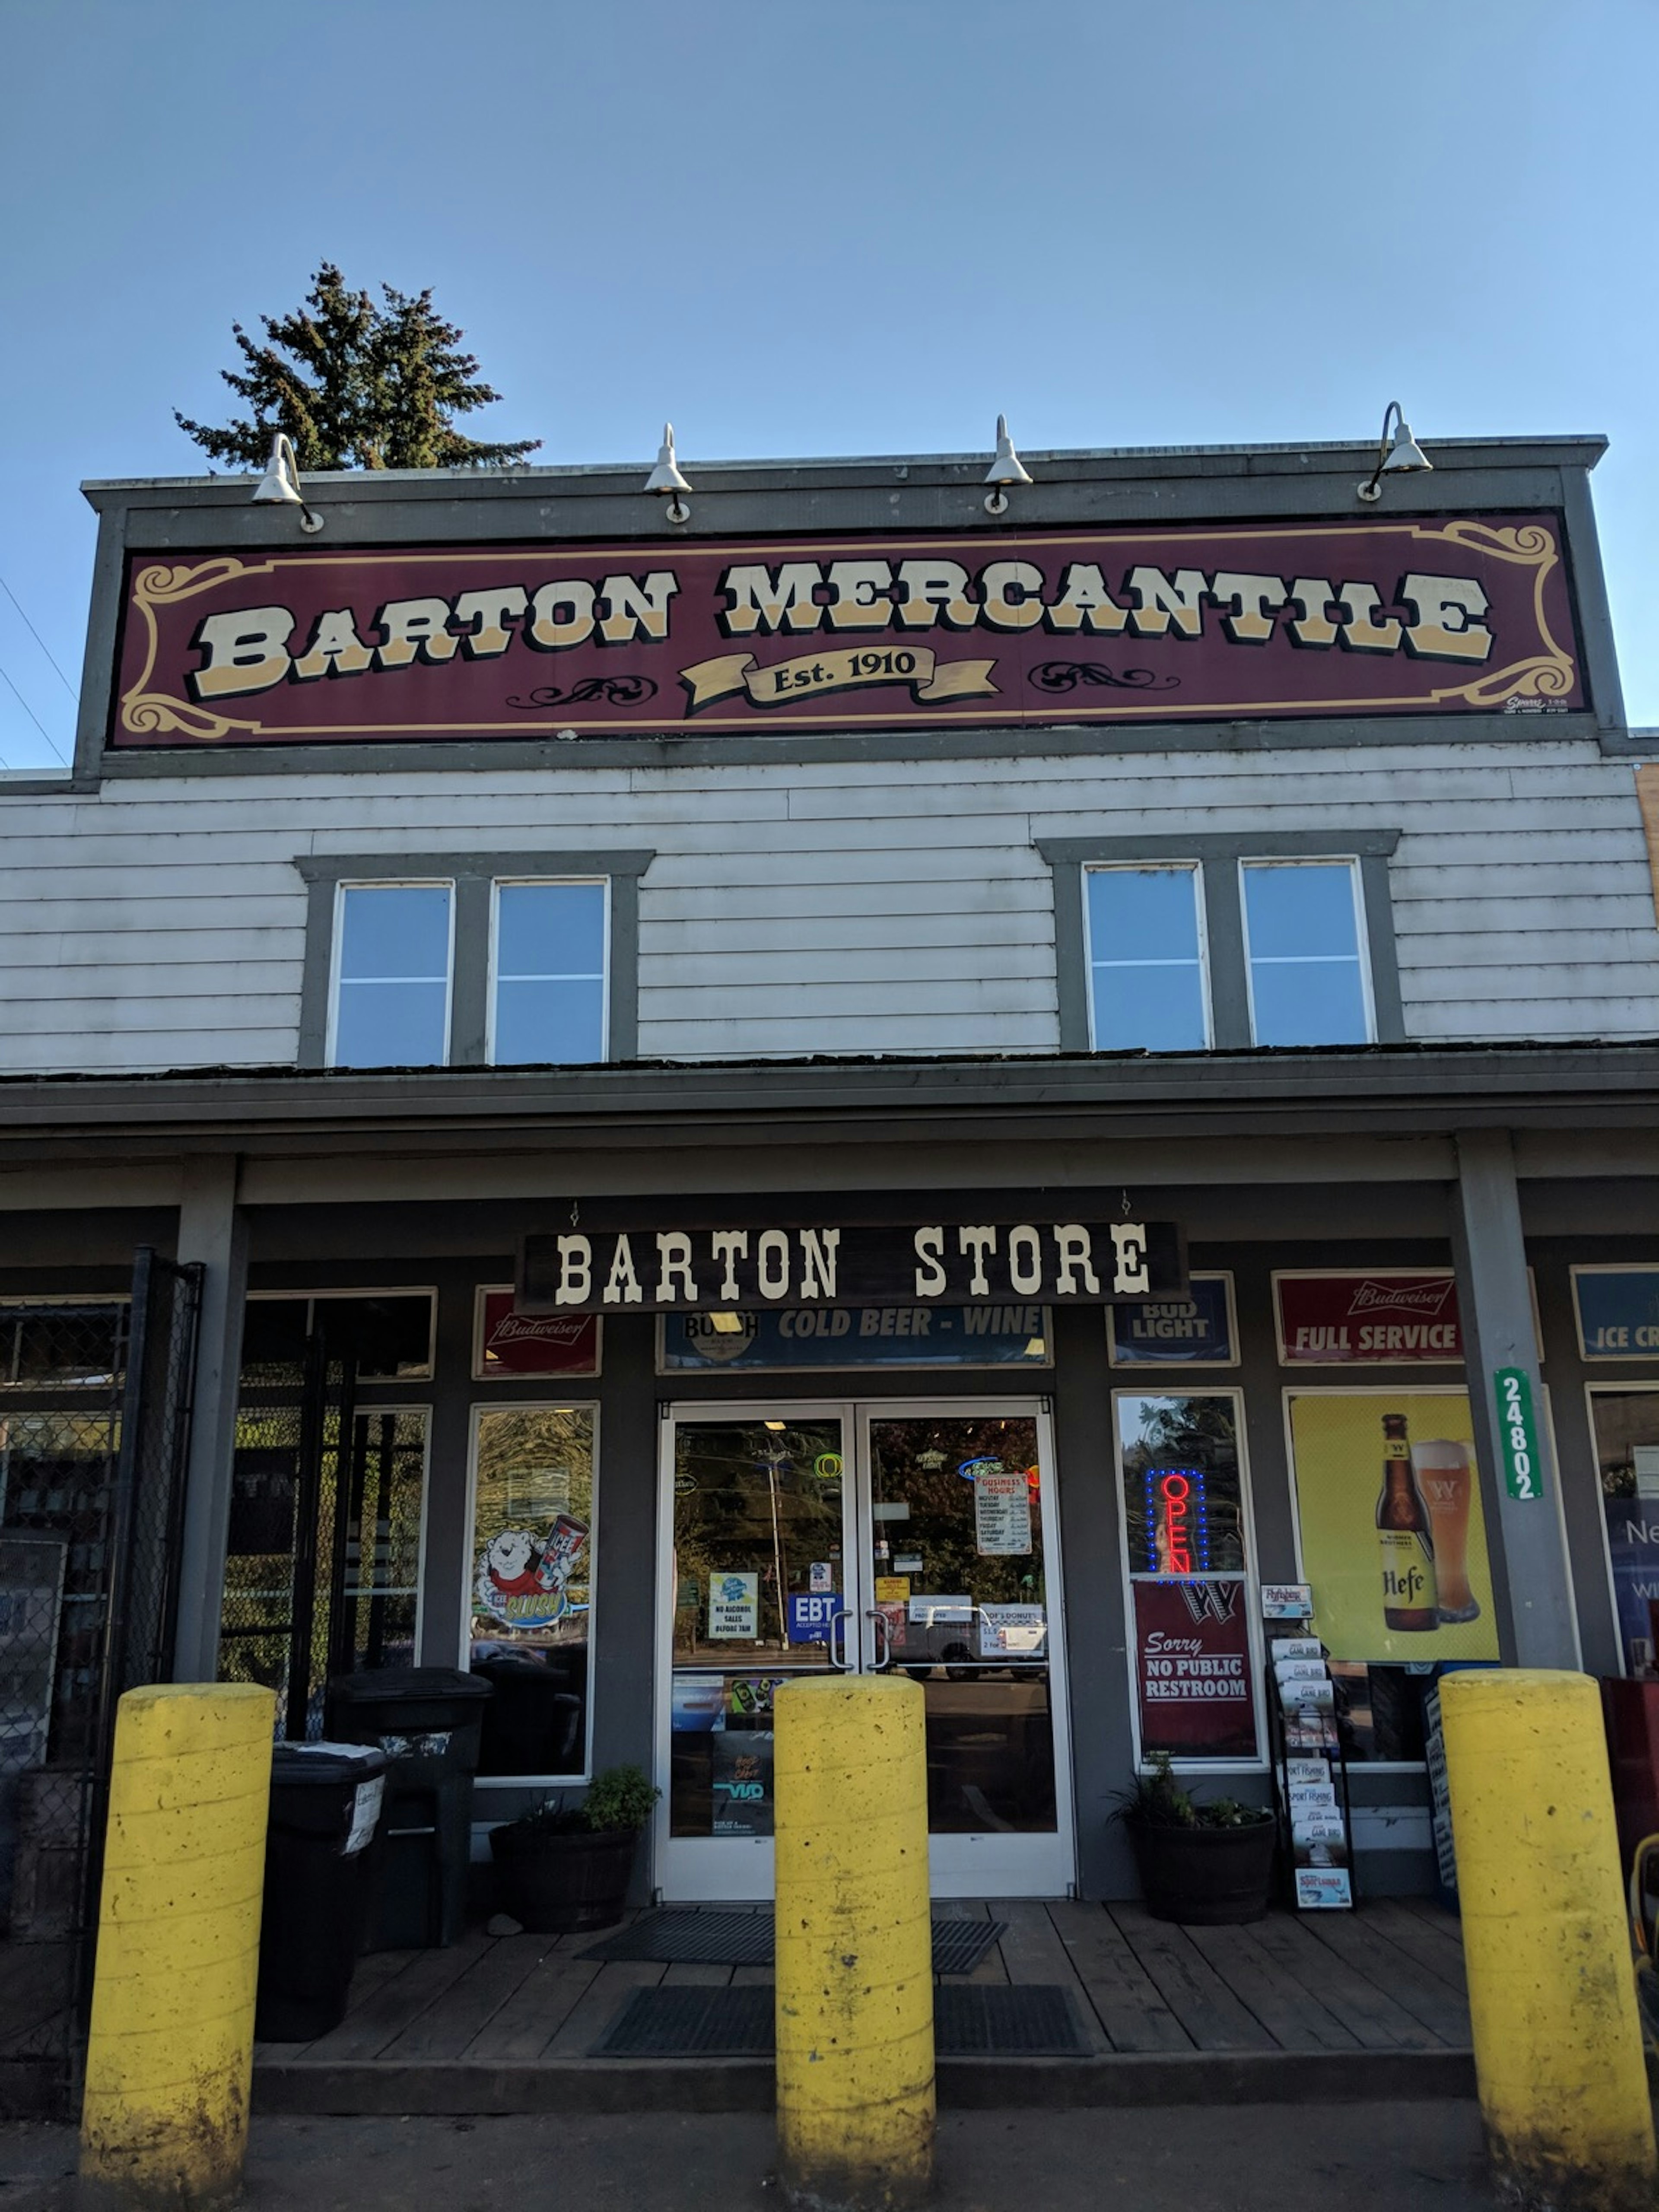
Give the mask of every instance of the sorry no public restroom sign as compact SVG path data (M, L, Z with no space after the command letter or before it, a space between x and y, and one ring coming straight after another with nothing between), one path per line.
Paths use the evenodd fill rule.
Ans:
M612 1219L612 1209L582 1206L565 1229L527 1235L522 1242L515 1303L520 1310L611 1313L834 1307L845 1304L958 1305L1019 1300L1053 1304L1093 1304L1182 1295L1187 1288L1184 1243L1176 1224L1142 1220L929 1218L907 1225L708 1224L693 1227L658 1226L647 1218Z

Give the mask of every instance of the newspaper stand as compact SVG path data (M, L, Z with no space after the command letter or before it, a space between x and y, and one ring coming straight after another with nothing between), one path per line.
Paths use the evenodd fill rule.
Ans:
M1265 1585L1261 1593L1267 1653L1266 1682L1280 1832L1289 1877L1289 1899L1298 1911L1352 1910L1356 1900L1346 1763L1343 1757L1328 1656L1314 1630L1310 1589L1308 1585Z

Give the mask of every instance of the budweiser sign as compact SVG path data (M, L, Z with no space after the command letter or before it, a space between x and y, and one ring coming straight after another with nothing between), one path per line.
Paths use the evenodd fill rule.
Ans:
M1273 1279L1280 1361L1285 1366L1455 1364L1464 1358L1454 1276L1450 1270L1374 1271L1355 1273L1322 1272L1276 1273Z
M509 1289L481 1289L475 1335L474 1376L480 1379L514 1376L595 1375L599 1369L599 1322L595 1316L575 1314L532 1315L517 1311Z
M1359 1283L1353 1294L1350 1310L1354 1314L1381 1311L1410 1312L1438 1315L1444 1311L1454 1293L1454 1280L1449 1274L1441 1280L1391 1282L1368 1279Z

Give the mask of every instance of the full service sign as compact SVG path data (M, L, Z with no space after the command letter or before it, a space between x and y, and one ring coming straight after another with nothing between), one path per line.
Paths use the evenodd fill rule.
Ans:
M1556 517L1504 513L1444 520L1202 530L1053 532L690 545L680 540L605 547L534 544L128 558L114 747L637 734L685 728L781 733L790 728L1066 723L1232 716L1570 711L1587 705Z
M919 1225L657 1228L647 1224L531 1234L523 1242L515 1302L520 1312L683 1312L871 1305L923 1306L1017 1299L1042 1304L1109 1304L1120 1299L1179 1296L1186 1287L1183 1239L1172 1222L1043 1220L1012 1223L925 1223Z
M1355 1273L1275 1273L1273 1279L1281 1364L1286 1366L1455 1364L1463 1357L1455 1279L1450 1270L1401 1271L1382 1269Z

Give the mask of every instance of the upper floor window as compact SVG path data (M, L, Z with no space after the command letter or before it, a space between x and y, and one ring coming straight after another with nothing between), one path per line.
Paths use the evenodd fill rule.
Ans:
M338 886L334 1001L330 1065L362 1067L440 1065L447 1058L453 943L453 886L448 884L342 884Z
M1041 840L1039 848L1054 869L1060 1046L1065 1050L1184 1052L1257 1046L1303 1047L1400 1040L1405 1034L1389 893L1389 860L1400 836L1395 830L1195 833L1190 836Z
M301 856L294 864L310 888L301 998L299 1065L362 1068L578 1064L632 1058L637 1051L638 880L655 856L650 850L545 854Z
M1202 890L1198 866L1186 863L1158 866L1106 866L1085 870L1092 1035L1096 1049L1203 1050L1209 1043L1208 992L1202 938Z
M603 881L582 882L497 882L495 885L494 951L489 1059L495 1065L598 1061L606 1058L605 981L607 921L606 886Z
M1312 1045L1370 1042L1372 1036L1365 965L1360 947L1359 884L1353 860L1244 861L1242 871L1252 1042L1260 1045Z

